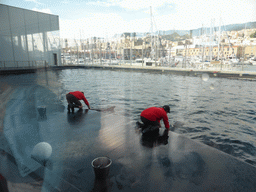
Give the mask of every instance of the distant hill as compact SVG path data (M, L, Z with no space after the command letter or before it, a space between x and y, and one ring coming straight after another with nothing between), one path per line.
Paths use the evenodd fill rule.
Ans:
M203 31L205 33L206 33L210 31L210 30L209 26L208 28L201 28L189 30L175 30L159 31L160 35L165 37L166 39L174 41L177 40L179 40L187 38L191 35L192 37L201 35ZM238 31L246 28L247 29L251 29L256 28L256 22L249 22L247 23L239 24L235 24L225 25L221 26L221 30L224 31ZM136 37L144 37L146 33L141 33L136 32L132 33L133 36L136 35ZM215 26L214 31L218 31L219 30L218 28L220 27L216 27ZM153 34L157 35L157 32Z
M249 23L237 24L233 24L221 26L221 31L239 31L246 28L247 29L251 29L256 28L256 22L247 22ZM196 29L192 30L192 36L199 36L201 34L202 28L198 28L200 29ZM210 31L210 28L204 28L204 31ZM219 30L217 26L216 28L215 26L214 31L218 31Z
M189 38L189 34L185 33L183 34L185 35L180 35L176 32L173 32L173 33L165 35L166 34L161 35L164 39L173 41L180 40L184 40Z

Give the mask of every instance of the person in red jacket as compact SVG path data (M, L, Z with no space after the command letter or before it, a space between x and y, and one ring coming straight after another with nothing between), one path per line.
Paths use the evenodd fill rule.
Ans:
M160 128L161 127L160 122L161 119L162 121L162 118L166 129L169 131L170 127L167 115L167 113L170 113L170 107L167 105L162 106L164 107L151 107L146 109L142 111L140 117L141 117L141 121L145 124L140 126L144 129L151 126L152 127Z
M74 111L74 107L76 107L80 109L82 109L82 103L78 100L83 100L86 105L87 105L88 109L90 109L90 107L89 103L85 97L84 94L84 92L76 91L72 92L68 92L70 93L66 94L66 98L68 103L68 111L69 113L71 108L73 114Z

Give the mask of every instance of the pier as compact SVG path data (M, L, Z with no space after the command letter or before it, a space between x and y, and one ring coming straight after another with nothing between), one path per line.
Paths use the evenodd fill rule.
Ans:
M37 67L9 68L1 68L0 71L0 75L17 74L30 73L34 73L38 71L45 70L52 70L75 69L79 69L77 68L86 69L92 69L115 70L125 70L145 72L151 72L167 74L195 76L200 76L205 73L209 75L209 77L227 78L232 79L248 80L253 81L256 79L256 72L254 71L231 71L233 70L226 71L222 70L198 69L190 69L182 68L168 67L156 66L158 67L146 66L138 66L127 64L110 65L108 64L92 64L90 65L69 65L59 66Z

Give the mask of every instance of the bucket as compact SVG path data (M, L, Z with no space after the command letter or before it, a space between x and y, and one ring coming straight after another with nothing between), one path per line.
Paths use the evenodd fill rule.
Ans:
M40 106L38 107L37 108L38 112L40 116L41 117L45 117L46 115L46 107L44 106Z
M93 170L94 168L95 178L98 179L106 179L108 176L111 163L112 165L112 160L110 158L106 157L99 157L95 159L94 159L91 164L92 164Z

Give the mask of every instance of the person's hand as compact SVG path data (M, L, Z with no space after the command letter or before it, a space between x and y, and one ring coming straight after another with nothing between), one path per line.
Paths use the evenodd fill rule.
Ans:
M78 107L80 108L84 107L82 106L82 105Z
M89 109L91 109L89 105L88 108Z

